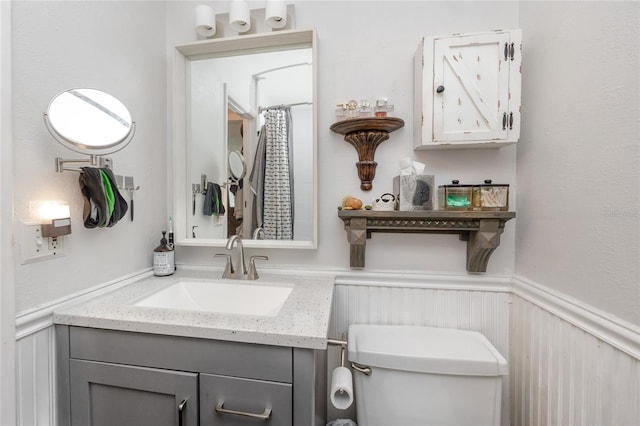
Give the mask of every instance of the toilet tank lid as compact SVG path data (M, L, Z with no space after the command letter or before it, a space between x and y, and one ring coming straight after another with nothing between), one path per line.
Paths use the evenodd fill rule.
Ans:
M444 328L409 326L379 325L350 325L348 332L348 357L349 361L367 366L426 373L479 376L496 376L508 374L507 361L488 340L485 336L478 332Z

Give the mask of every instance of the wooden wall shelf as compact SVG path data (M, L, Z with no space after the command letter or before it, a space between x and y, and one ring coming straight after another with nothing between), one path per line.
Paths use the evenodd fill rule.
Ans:
M335 132L344 135L344 140L352 145L357 151L359 160L356 165L361 183L361 190L371 190L377 164L374 160L375 151L379 144L383 142L389 138L389 133L394 131L404 126L404 120L393 117L368 117L366 118L359 118L349 119L337 122L331 125L330 129Z
M515 217L515 212L489 212L467 211L463 212L434 210L426 211L383 211L361 210L342 210L338 212L339 219L343 220L350 248L350 267L355 268L363 268L365 264L365 253L366 239L370 239L373 232L401 233L446 233L459 234L459 239L467 242L467 250L466 269L470 272L485 272L490 256L500 243L500 236L503 232L506 221Z

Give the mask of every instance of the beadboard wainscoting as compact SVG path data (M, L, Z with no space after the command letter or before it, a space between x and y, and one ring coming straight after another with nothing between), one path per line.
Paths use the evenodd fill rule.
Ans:
M473 275L453 276L449 275L385 274L346 273L337 276L329 335L336 339L345 339L349 324L389 324L420 325L474 330L483 333L509 361L510 373L504 382L502 425L522 426L553 425L605 425L614 426L637 425L640 418L640 335L638 327L620 322L555 292L520 278ZM16 347L18 426L55 425L55 343L51 312L136 280L137 276L59 301L43 308L18 315ZM329 350L328 377L340 361L340 350L333 346ZM341 412L329 405L329 419L355 417L354 407Z
M330 337L345 341L350 324L379 324L433 326L478 331L485 335L508 361L509 355L510 278L479 275L464 275L370 274L353 274L336 277ZM503 381L502 426L509 425L509 382L506 376ZM355 418L355 406L340 412L328 403L328 418ZM332 370L340 364L340 349L330 348L328 371L330 381Z
M16 341L16 367L17 375L16 380L17 424L21 426L37 425L41 426L55 425L55 373L54 369L55 361L54 327L48 327L34 331Z
M148 269L88 289L57 300L44 306L16 315L16 426L56 426L55 389L55 362L56 358L55 339L53 323L53 312L90 299L105 293L127 285L152 274Z
M640 334L639 327L620 321L568 297L521 278L514 276L512 288L510 355L511 425L541 426L546 425L570 426L575 425L631 426L640 425Z

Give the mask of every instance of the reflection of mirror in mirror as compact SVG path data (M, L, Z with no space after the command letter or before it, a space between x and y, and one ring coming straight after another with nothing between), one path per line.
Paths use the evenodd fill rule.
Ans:
M260 241L260 247L315 247L316 230L315 197L315 136L313 40L313 31L294 31L253 36L253 40L240 45L223 39L208 41L209 51L202 44L181 46L177 49L185 55L185 143L176 138L176 151L184 163L176 163L177 176L184 176L187 181L177 182L175 213L178 245L209 245L222 246L230 235L240 235L245 239L252 239L258 229L265 239L281 241ZM206 215L200 206L211 201L203 194L193 195L192 184L200 182L202 175L221 188L221 202L225 207L226 215ZM197 237L189 231L197 226Z
M47 128L57 141L67 148L80 153L101 155L115 152L123 148L132 139L135 126L127 109L119 100L107 93L93 89L71 89L58 94L52 99L44 116Z
M245 177L246 171L246 167L245 163L244 158L240 152L236 150L229 152L228 162L229 166L230 174L234 180L239 180Z

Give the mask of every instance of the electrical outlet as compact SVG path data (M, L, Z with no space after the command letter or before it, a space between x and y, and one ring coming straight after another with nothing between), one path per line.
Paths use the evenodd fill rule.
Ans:
M62 237L52 238L42 237L41 223L37 222L22 221L21 229L21 252L23 264L56 258L64 255L62 251Z
M62 244L63 238L64 237L61 236L57 237L49 237L48 240L48 247L49 251L51 251L58 252L62 250Z

